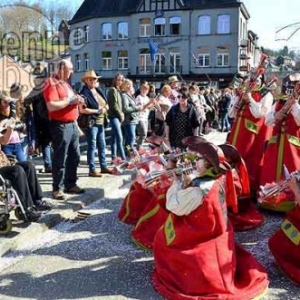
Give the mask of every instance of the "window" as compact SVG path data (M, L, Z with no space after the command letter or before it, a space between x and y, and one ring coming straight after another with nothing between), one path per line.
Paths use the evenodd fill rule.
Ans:
M111 70L112 68L112 55L110 51L103 51L102 54L102 69L105 70Z
M128 51L122 50L124 51L118 51L118 69L128 69Z
M165 18L156 18L155 21L155 26L154 31L155 29L154 35L157 36L164 36L165 34Z
M89 42L89 26L84 26L84 39L86 43Z
M218 18L218 24L217 33L220 34L226 34L230 33L230 16L228 15L219 15Z
M90 68L90 66L89 53L84 53L84 62L85 70L89 70Z
M228 67L229 65L229 53L218 53L217 56L217 67Z
M112 24L110 23L103 23L102 26L102 39L107 40L113 39L112 38Z
M140 19L139 31L139 35L140 37L144 37L151 36L151 22L150 18L142 18L144 19Z
M165 61L166 63L165 55L162 53L158 53L155 55L155 59L154 64L155 64L154 69L155 73L165 73Z
M200 53L202 54L198 54L198 63L196 67L201 67L199 68L205 67L209 67L210 65L210 54L204 53Z
M151 62L150 55L150 51L147 47L147 49L141 49L140 52L139 56L140 64L139 70L140 74L150 74L151 72Z
M209 16L200 16L198 20L198 34L200 35L211 34L211 17Z
M128 39L128 23L126 22L122 22L118 23L118 39Z
M81 70L80 65L81 65L81 61L80 54L77 54L75 57L76 66L76 70L79 71Z
M180 27L181 21L181 17L171 17L170 20L170 35L179 35L180 33Z
M78 28L77 28L74 33L74 44L76 45L80 45L83 39L84 38L82 29Z
M170 52L170 73L181 73L181 55L180 53L176 53Z

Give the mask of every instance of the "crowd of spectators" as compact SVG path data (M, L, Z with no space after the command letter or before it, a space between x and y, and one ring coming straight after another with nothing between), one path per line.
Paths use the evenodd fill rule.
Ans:
M73 64L67 60L62 60L58 65L57 73L48 78L43 72L36 74L34 81L35 86L25 98L23 86L17 82L11 86L9 91L2 90L0 100L0 120L3 130L0 136L7 138L1 140L1 149L5 155L14 155L19 165L23 162L30 164L31 155L42 154L44 165L44 172L52 174L53 182L52 198L58 200L65 200L65 193L83 194L85 190L77 185L77 170L80 160L79 139L80 129L77 122L78 113L89 115L90 125L83 130L88 144L87 159L89 170L88 177L100 177L104 174L113 174L112 168L108 167L106 156L106 146L105 130L106 126L111 126L110 149L112 165L118 157L122 160L128 159L132 149L142 150L143 144L148 135L161 136L169 140L170 147L180 148L182 138L192 135L203 135L213 130L230 131L230 122L228 116L228 111L232 96L230 90L219 91L179 80L176 75L172 76L158 89L151 83L143 81L135 91L133 82L119 73L115 75L111 86L106 93L100 88L101 77L92 70L87 71L82 78L82 87L77 95L68 82L73 71ZM30 201L23 204L29 208L38 206L40 210L51 209L49 205L42 201L42 193L39 186L37 195ZM5 122L13 124L8 131ZM96 165L96 154L99 161L99 172ZM24 194L23 189L20 194Z

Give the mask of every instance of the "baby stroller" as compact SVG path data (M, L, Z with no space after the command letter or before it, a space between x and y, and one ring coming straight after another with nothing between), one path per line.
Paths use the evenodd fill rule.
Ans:
M0 175L0 235L4 235L9 233L12 229L12 223L10 219L10 211L15 210L15 214L18 219L23 219L26 223L28 220L25 210L20 200L16 191L12 187L10 181L5 179Z

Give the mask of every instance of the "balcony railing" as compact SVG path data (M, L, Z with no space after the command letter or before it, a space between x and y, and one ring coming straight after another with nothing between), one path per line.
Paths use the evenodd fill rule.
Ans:
M173 65L163 65L159 66L157 65L153 68L152 66L140 67L136 67L136 75L165 75L182 73L182 69L183 69L182 65L174 67Z

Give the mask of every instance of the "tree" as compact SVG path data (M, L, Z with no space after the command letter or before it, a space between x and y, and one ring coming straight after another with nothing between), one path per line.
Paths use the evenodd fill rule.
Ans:
M73 6L56 0L43 1L33 0L1 0L0 14L1 54L8 54L12 56L21 55L22 60L32 58L44 59L43 52L47 46L48 47L47 43L51 44L51 40L57 33L58 27L62 19L69 20L73 16L74 12Z

